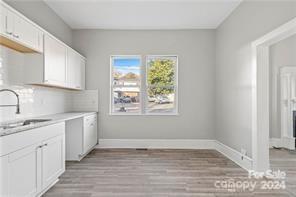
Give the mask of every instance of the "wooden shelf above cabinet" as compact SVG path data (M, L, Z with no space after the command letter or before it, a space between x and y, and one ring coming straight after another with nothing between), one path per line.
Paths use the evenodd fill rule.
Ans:
M14 50L15 50L22 53L41 53L37 51L36 51L21 44L10 39L5 37L5 36L0 35L0 45L2 45Z

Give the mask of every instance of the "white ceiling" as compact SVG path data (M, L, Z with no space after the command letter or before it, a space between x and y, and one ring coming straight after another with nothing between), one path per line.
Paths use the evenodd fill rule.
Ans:
M44 0L48 6L50 6L72 29L216 29L226 18L239 4L242 0Z

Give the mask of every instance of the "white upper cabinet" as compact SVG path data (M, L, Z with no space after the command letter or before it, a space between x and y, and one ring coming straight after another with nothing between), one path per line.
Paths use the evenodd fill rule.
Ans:
M67 51L67 85L69 88L78 89L84 89L84 79L85 61L83 57L75 51L70 48L68 48Z
M66 87L67 83L66 64L66 47L62 43L48 35L45 35L44 38L44 83L51 85L61 86Z
M8 9L2 5L0 5L1 6L1 10L0 14L1 18L1 22L0 31L1 35L3 35L7 37L12 37L13 32L14 20L14 16L13 12Z
M5 34L6 26L6 13L5 13L6 11L4 7L0 4L0 34L3 35Z
M81 62L80 60L81 66L81 75L80 73L81 79L81 89L84 90L85 88L85 74L86 60L85 58L81 58Z
M53 36L34 23L17 11L2 1L0 0L0 44L23 53L27 53L24 57L24 63L26 68L24 72L24 79L21 80L20 84L27 84L45 86L51 86L79 90L83 90L85 87L85 58L64 43Z
M14 26L13 37L20 42L31 48L40 52L44 51L43 50L42 33L38 28L31 24L27 21L21 18L22 17L15 16L14 21Z
M0 30L1 38L1 44L18 51L27 53L28 52L43 52L43 44L42 40L43 36L43 32L35 25L31 22L22 16L10 9L5 7L4 5L0 5L1 7L1 14L0 12L1 20Z
M31 54L26 56L25 59L26 68L25 71L25 83L29 84L45 86L51 86L70 89L81 90L85 89L85 58L75 51L50 35L46 34L44 36L44 49L43 54Z

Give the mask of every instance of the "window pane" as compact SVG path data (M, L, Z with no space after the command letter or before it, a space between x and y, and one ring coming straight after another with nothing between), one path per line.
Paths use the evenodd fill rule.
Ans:
M147 97L147 102L146 111L149 113L160 113L175 112L175 92L174 87L150 87L148 88Z
M113 75L112 73L113 79L113 85L130 86L138 86L141 84L140 83L141 63L140 58L134 57L113 57Z
M170 86L175 84L175 70L177 62L177 57L175 56L149 56L147 59L147 83L150 87L151 85L162 86Z
M115 112L120 112L127 113L125 112L134 113L138 113L141 111L140 108L140 88L138 87L114 87L113 90L113 107L112 111Z
M147 59L146 77L147 91L147 96L146 101L147 99L145 110L146 108L146 113L176 113L176 98L175 93L177 70L177 56L148 56Z

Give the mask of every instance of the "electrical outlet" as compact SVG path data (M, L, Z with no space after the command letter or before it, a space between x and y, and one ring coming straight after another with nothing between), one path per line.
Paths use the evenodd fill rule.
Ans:
M43 105L45 104L45 102L43 98L40 99L40 104Z
M247 153L246 149L241 148L241 154L242 154L241 158L243 161L244 157L244 155L245 157Z

